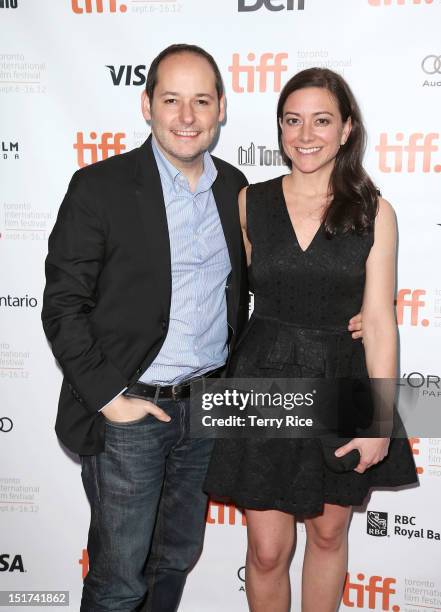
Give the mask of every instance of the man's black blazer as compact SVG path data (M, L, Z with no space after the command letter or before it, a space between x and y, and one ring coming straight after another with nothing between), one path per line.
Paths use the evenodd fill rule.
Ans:
M64 375L55 429L59 438L70 450L82 454L95 454L104 450L105 422L99 410L125 387L137 381L159 352L168 331L171 296L171 270L169 236L161 182L151 145L151 136L140 148L86 167L74 174L60 208L56 222L49 239L42 317L44 330ZM247 318L248 309L245 253L243 249L237 202L238 191L247 184L244 175L228 163L213 157L218 174L212 187L233 268L227 283L227 313L230 330L230 352Z

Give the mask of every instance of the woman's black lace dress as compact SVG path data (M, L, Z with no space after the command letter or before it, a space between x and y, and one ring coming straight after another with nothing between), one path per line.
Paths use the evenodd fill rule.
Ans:
M361 340L353 340L347 326L349 319L361 310L365 280L365 265L373 240L373 235L347 234L328 239L322 225L305 252L299 246L284 199L281 177L249 186L247 193L247 232L252 245L252 264L249 270L254 297L254 311L232 358L229 375L236 378L357 377L367 376L364 348ZM337 474L328 469L323 460L320 441L316 439L224 439L216 441L204 488L213 498L234 502L237 506L252 509L275 509L295 514L310 515L322 512L324 502L343 505L361 505L370 488L376 486L392 487L417 482L416 470L408 440L404 438L391 440L388 457L362 474L353 471Z

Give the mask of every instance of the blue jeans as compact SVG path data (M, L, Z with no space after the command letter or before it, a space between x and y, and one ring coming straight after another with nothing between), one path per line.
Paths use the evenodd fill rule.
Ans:
M108 612L113 610L123 612L174 612L178 607L188 572L196 562L200 554L204 535L207 498L202 488L213 444L212 440L189 438L189 400L160 400L156 403L173 419L167 423L158 421L152 414L128 423L114 423L106 420L106 440L104 453L82 457L82 481L91 506L91 521L88 540L89 570L84 582L81 606L81 612Z

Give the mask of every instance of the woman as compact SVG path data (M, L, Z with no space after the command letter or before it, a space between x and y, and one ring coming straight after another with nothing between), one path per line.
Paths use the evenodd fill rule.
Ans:
M380 196L361 164L366 138L358 106L344 78L328 69L311 68L296 75L285 85L279 100L277 114L279 145L285 161L292 171L288 175L247 187L239 195L240 216L255 301L254 312L233 357L230 375L237 378L348 377L395 378L397 367L397 333L394 308L396 242L396 224L392 206ZM335 453L338 458L356 449L361 457L355 468L339 474L332 470L318 439L218 440L215 447L206 481L206 490L215 498L231 501L246 510L248 537L245 586L251 612L286 612L290 605L289 565L294 548L296 515L304 517L307 536L302 583L302 611L307 612L334 612L340 602L347 566L347 532L353 505L361 505L371 486L396 486L416 482L416 472L407 439L353 438ZM362 307L364 342L352 339L344 322Z

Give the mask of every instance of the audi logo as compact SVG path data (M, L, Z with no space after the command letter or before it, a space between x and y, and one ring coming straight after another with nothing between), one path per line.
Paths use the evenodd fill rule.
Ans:
M11 419L7 417L0 417L0 432L2 432L6 433L12 430L13 427L13 423Z
M421 65L423 70L426 74L430 75L437 74L435 73L441 74L441 56L429 55L424 58Z

